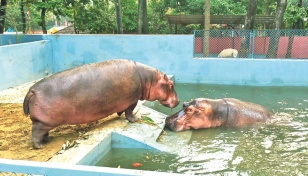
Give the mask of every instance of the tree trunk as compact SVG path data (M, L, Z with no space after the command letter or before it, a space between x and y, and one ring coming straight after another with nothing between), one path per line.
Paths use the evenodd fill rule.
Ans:
M243 27L247 30L253 30L254 25L254 21L256 13L257 5L258 0L250 0L250 1L247 8L247 14L245 20L245 27Z
M280 37L280 30L282 26L283 22L283 18L284 14L287 4L287 0L277 0L277 5L275 17L275 30L273 30L270 36L269 49L268 48L267 58L277 58L278 45Z
M205 0L205 9L204 26L204 31L203 48L203 53L204 57L209 57L209 46L210 30L210 0Z
M79 32L80 32L76 26L75 21L76 23L76 9L77 7L75 5L75 1L72 1L73 13L73 19L74 23L73 21L73 26L75 34L79 34Z
M251 37L250 38L250 33L249 31L253 30L254 25L254 21L256 13L257 5L258 0L250 0L250 1L247 7L247 12L245 20L245 24L244 27L247 31L243 32L242 36L242 40L241 45L239 57L246 58L250 57L249 56L250 41Z
M0 34L3 34L4 30L5 18L6 10L7 0L0 0L1 1L0 10Z
M147 4L146 0L138 0L138 33L141 34L147 34L148 32L148 28L147 11Z
M299 18L295 23L293 26L293 29L304 29L304 23L303 18ZM298 8L302 8L303 4L303 0L298 0Z
M291 34L289 36L288 46L287 51L286 58L290 58L292 57L291 55L292 47L294 39L294 34L292 31ZM295 22L297 23L293 24L292 29L303 29L304 27L303 19L301 18L300 18ZM302 0L298 0L298 7L301 8L302 6ZM298 35L302 35L300 34L295 34Z
M143 0L138 0L138 33L141 34L142 34L143 19Z
M148 27L147 12L147 0L143 0L143 6L142 6L143 8L142 13L143 11L142 17L143 15L143 25L142 30L143 34L148 34Z
M122 20L121 5L120 0L115 0L116 11L117 25L117 33L119 34L123 34Z
M24 35L26 32L26 18L24 10L24 0L21 0L20 5L21 14L22 20L22 31Z
M44 6L41 10L41 23L43 34L47 34L46 23L45 19L46 9ZM46 3L46 0L42 0L43 3Z
M275 19L275 30L280 30L282 28L283 20L284 13L286 9L287 5L287 0L277 0L277 5Z
M271 15L271 8L270 7L272 0L266 0L264 7L265 9L265 15ZM273 27L272 23L266 23L265 25L265 29L272 29Z

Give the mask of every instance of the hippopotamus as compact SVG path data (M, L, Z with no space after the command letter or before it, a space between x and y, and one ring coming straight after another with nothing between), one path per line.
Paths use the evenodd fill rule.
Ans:
M238 127L260 123L265 122L273 117L273 113L262 106L254 103L242 101L234 98L211 99L207 98L197 98L191 101L183 103L183 108L178 112L166 118L166 127L173 131L182 131L190 129L212 128L221 126L232 127Z
M138 100L158 101L163 105L171 108L175 107L180 103L172 81L163 73L156 69L138 62L122 59L115 59L97 63L87 64L57 73L43 79L33 85L29 90L24 99L23 108L25 114L30 116L32 123L32 137L33 147L37 149L43 147L43 143L49 140L48 132L58 126L65 124L80 124L92 122L103 118L114 113L120 115L124 112L127 120L134 123L136 119L133 115L133 111L137 104Z

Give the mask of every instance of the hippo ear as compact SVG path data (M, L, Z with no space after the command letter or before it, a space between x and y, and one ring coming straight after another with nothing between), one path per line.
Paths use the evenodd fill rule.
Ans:
M166 74L165 73L164 76L164 80L166 80L167 82L168 78Z
M173 82L171 81L168 82L168 86L171 90L173 87Z
M158 77L157 75L157 79L159 82L166 83L166 82L168 79L166 75L166 74L159 72Z

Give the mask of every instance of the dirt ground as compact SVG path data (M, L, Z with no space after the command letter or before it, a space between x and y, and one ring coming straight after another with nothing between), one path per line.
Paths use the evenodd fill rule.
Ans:
M94 123L89 124L77 125L70 125L62 126L58 127L50 132L51 141L43 148L38 150L32 148L31 137L31 122L30 118L23 114L22 103L0 103L0 158L13 159L23 160L40 161L47 161L58 152L61 150L63 144L69 141L80 139L85 137L83 134L92 129L109 120L114 120L114 118L105 118L101 120Z

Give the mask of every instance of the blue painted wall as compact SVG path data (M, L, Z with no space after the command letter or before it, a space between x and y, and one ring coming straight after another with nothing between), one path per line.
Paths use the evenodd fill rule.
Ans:
M16 41L18 41L17 43L24 43L36 41L42 40L42 35L26 35L20 34L16 36L17 35L5 34L1 34L0 37L0 46L7 45L17 44L16 43Z
M77 35L63 35L59 36L55 35L46 35L44 39L52 41L53 49L54 50L53 55L55 61L54 70L56 72L88 63L120 58L130 59L144 63L162 70L168 73L174 73L174 65L191 60L193 56L193 35Z
M53 73L88 63L97 62L111 59L122 58L135 60L156 68L166 73L175 75L176 82L189 83L233 84L238 85L284 86L308 86L308 60L283 59L220 59L216 58L198 59L193 59L193 35L40 35L30 36L25 35L24 39L28 41L44 39L43 41L13 45L0 46L0 75L7 75L4 80L0 80L0 89L29 81L44 76L48 73ZM0 41L5 39L1 34Z
M270 86L308 86L308 65L308 60L276 59L226 59L210 58L208 59L194 59L187 62L176 65L178 68L176 69L175 76L176 81L181 82L192 82L203 83L218 84L241 85Z
M47 75L52 73L52 49L50 41L42 40L44 41L40 41L20 44L1 46L0 49L0 73L1 77L0 82L0 90L13 86L19 85L23 83L38 79L46 76Z

